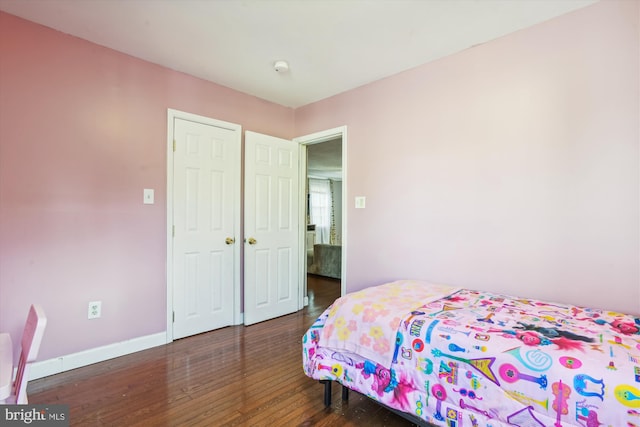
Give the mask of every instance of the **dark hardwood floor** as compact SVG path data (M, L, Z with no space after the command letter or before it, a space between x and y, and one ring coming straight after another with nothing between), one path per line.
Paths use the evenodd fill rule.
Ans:
M364 397L351 392L349 402L340 401L341 386L333 386L333 407L325 408L323 402L323 386L304 375L302 368L301 336L330 303L340 295L340 281L310 275L308 282L309 305L299 312L251 326L234 326L179 340L172 343L30 382L28 387L30 404L68 404L70 409L70 424L76 426L375 426L409 426L414 425Z

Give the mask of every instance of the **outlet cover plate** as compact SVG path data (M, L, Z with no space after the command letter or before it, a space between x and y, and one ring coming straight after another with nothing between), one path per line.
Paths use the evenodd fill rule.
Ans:
M93 319L102 317L101 316L101 301L92 301L94 302L89 302L88 309L88 319Z

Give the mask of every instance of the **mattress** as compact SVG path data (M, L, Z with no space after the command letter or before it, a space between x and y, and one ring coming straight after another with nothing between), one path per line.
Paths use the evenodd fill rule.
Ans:
M303 336L303 370L311 379L336 381L389 407L438 426L520 426L524 427L565 426L640 426L640 319L627 314L445 286L418 281L397 281L350 294L339 299L321 315Z

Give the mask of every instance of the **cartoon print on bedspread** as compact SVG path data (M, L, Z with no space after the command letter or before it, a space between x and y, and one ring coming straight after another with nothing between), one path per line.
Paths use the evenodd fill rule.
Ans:
M607 333L623 330L634 333L635 320L622 319L579 324L572 320L571 307L554 306L550 311L550 304L534 301L520 300L476 294L476 301L467 312L461 311L468 296L474 297L473 292L464 290L450 297L430 303L423 317L414 312L405 324L407 331L423 330L423 334L411 334L411 344L400 348L401 364L405 364L415 354L415 369L425 374L433 364L423 353L430 344L433 359L449 359L449 363L440 362L440 366L450 366L450 371L440 369L439 374L444 381L438 389L440 396L446 395L450 398L459 389L446 387L458 376L451 361L458 361L477 377L473 386L491 387L487 380L502 387L505 393L518 403L537 408L518 413L518 417L534 420L532 425L546 425L545 416L553 417L558 424L563 417L575 420L572 424L590 426L602 422L598 416L600 408L592 402L576 405L569 411L568 402L560 412L549 407L549 398L562 403L571 394L557 395L559 380L564 379L564 388L579 397L602 400L603 394L599 382L604 380L587 374L573 375L564 373L561 378L548 377L547 371L555 372L560 367L569 372L582 366L584 362L570 353L586 353L607 344ZM476 412L475 418L481 417L503 419L519 411L497 407L492 408L480 402L476 405L460 397L459 405L462 410ZM550 382L556 383L555 394L547 392ZM590 328L593 324L610 327L604 330ZM435 404L435 419L440 419L442 415ZM505 348L495 356L495 345ZM614 337L610 344L620 343L622 339ZM538 386L538 393L524 382ZM510 342L516 338L522 345ZM598 313L594 318L607 317ZM484 353L491 348L491 355ZM473 320L467 317L472 312ZM475 344L470 338L479 340ZM509 355L513 360L505 360Z
M535 332L548 339L560 337L565 340L552 349L551 353L565 353L560 356L555 356L558 364L568 370L579 369L583 372L574 376L563 375L567 383L572 384L577 397L585 396L587 401L581 405L576 402L574 417L569 416L579 425L606 425L599 417L600 408L597 404L597 400L603 401L605 397L605 389L607 382L610 387L624 380L625 376L639 369L626 362L637 363L637 358L629 351L636 351L640 348L637 341L630 341L624 337L612 335L616 333L626 332L625 336L636 335L638 319L616 313L607 313L597 310L566 307L566 314L556 310L557 318L548 318L540 314L543 311L519 313L531 316L531 322L519 322L511 328ZM595 360L592 354L587 357L588 363L583 364L579 357L566 354L575 351L587 354L596 352L601 354ZM582 311L589 314L586 322L568 321L570 312L574 315ZM621 415L623 411L608 403L606 411ZM555 323L554 327L537 325L533 323ZM605 328L592 328L589 323L605 326ZM607 368L604 373L621 374L602 376L603 367ZM617 425L614 419L608 418L612 425ZM551 371L558 375L558 367ZM620 353L623 348L627 353ZM622 423L622 416L617 419ZM533 344L530 342L522 341L526 344ZM545 303L534 303L539 306ZM526 368L534 368L529 364ZM578 342L588 343L587 346ZM572 330L568 332L565 327ZM557 417L557 423L561 418ZM599 373L593 375L588 373Z
M369 361L365 361L355 366L362 370L362 375L364 379L372 377L371 390L379 396L383 396L384 393L391 393L391 401L397 403L399 408L406 411L411 409L409 398L409 394L416 389L411 379L403 373L397 374L395 370L391 369L387 369L380 365Z
M334 352L318 346L318 329L322 328L323 321L315 322L303 339L305 373L314 378L336 379L353 389L395 408L415 415L438 426L549 426L553 427L640 426L640 335L638 331L640 319L619 313L543 302L468 290L461 291L408 312L401 321L394 342L388 343L394 349L392 364L387 367L349 353Z

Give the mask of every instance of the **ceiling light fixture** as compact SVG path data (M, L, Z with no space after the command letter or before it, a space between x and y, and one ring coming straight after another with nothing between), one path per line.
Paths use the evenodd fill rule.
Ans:
M285 73L289 71L289 65L287 61L281 60L279 60L274 62L274 70L279 73Z

